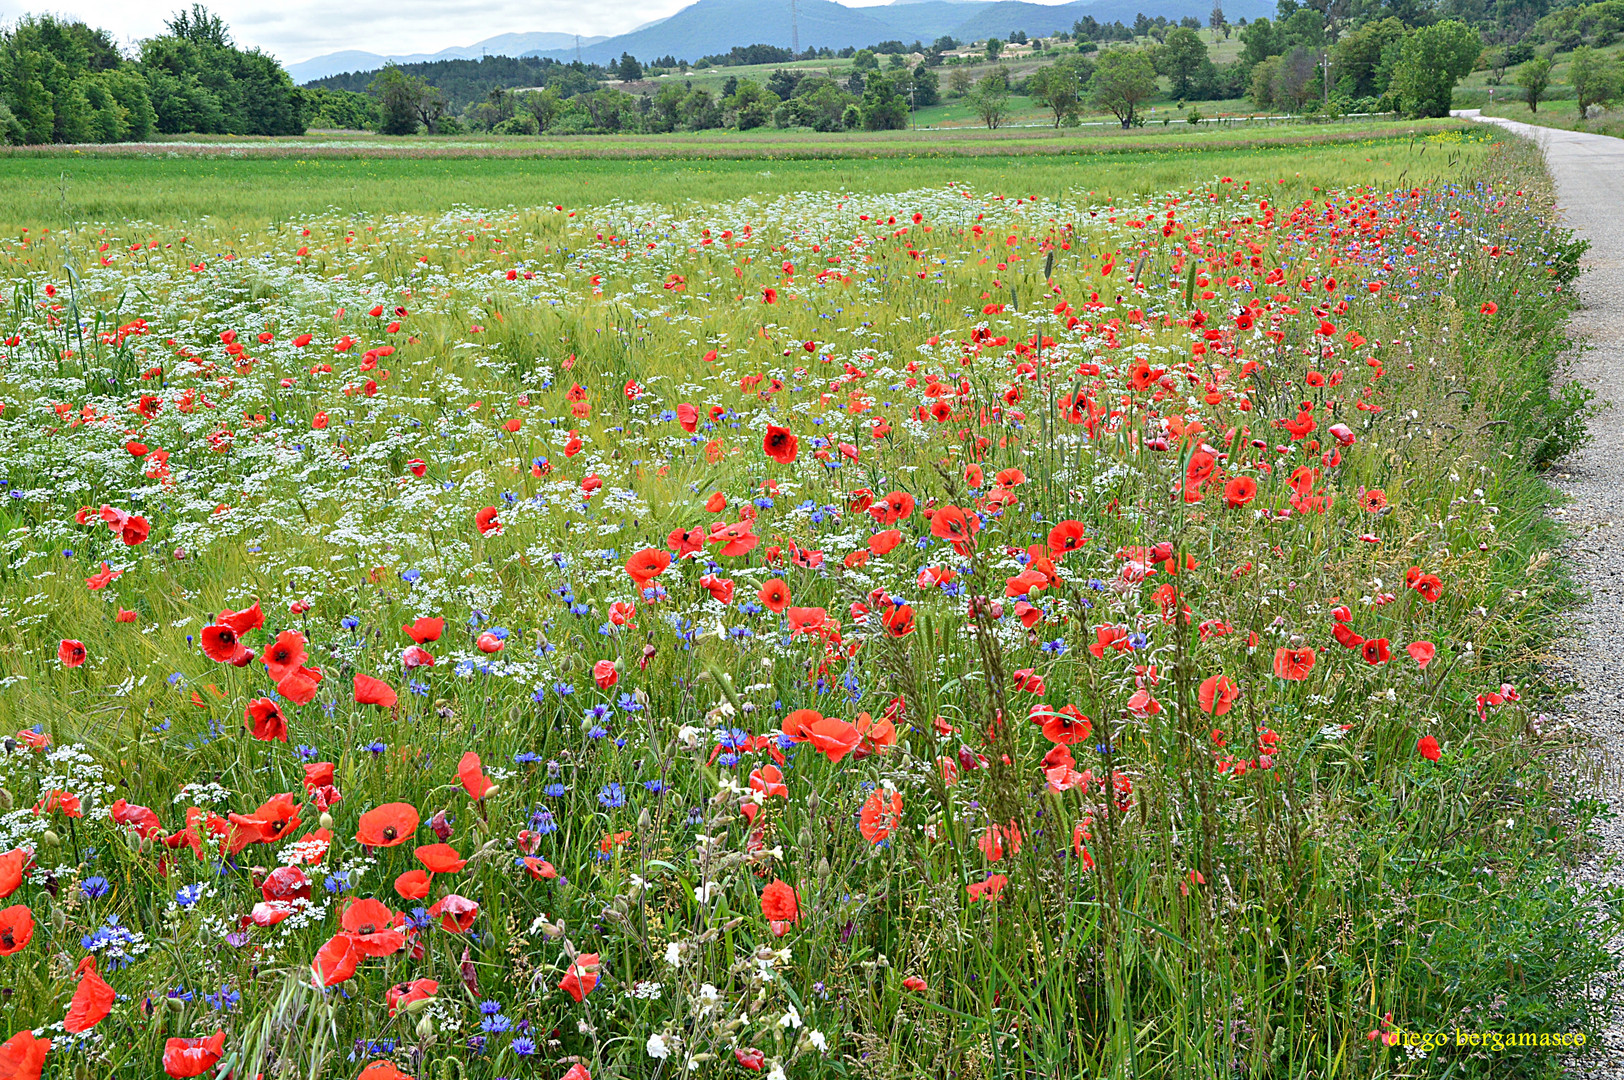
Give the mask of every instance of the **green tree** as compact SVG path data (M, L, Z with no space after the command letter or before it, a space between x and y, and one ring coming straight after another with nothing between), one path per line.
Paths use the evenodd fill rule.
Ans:
M1270 56L1253 66L1248 91L1248 95L1256 107L1263 110L1269 110L1275 107L1274 88L1281 61L1280 56Z
M1206 44L1202 41L1198 31L1180 26L1169 31L1161 48L1157 53L1160 72L1168 77L1172 94L1176 99L1183 100L1198 96L1197 91L1211 81L1211 65Z
M628 52L623 52L615 69L618 76L624 82L640 81L643 77L643 69L639 62Z
M995 37L987 39L985 50L987 58L994 61L998 59L1003 49L1004 43L999 39Z
M1578 111L1580 118L1586 118L1590 104L1604 104L1617 94L1619 81L1617 70L1607 58L1588 46L1582 46L1571 53L1568 78L1576 93Z
M1138 107L1156 92L1156 75L1153 65L1143 50L1115 48L1100 52L1090 84L1091 101L1116 116L1124 130L1132 126L1138 118Z
M1240 37L1242 45L1239 60L1249 70L1269 57L1277 55L1284 51L1274 27L1268 18L1259 18L1240 29Z
M749 78L739 80L735 92L727 99L727 106L734 114L736 127L742 131L764 126L771 121L774 109L779 99L764 87Z
M923 62L914 68L913 77L914 92L912 104L915 109L931 107L940 103L940 86L938 74Z
M975 113L990 130L995 130L1007 119L1010 109L1010 90L1007 73L1004 68L998 67L981 79L966 97L967 102Z
M117 69L105 71L102 76L105 85L121 109L127 132L125 138L134 141L146 141L156 131L157 117L149 96L147 83L134 65L127 64Z
M1440 117L1448 115L1454 86L1459 79L1470 72L1481 49L1481 40L1476 30L1457 20L1447 20L1415 31L1404 40L1393 76L1392 88L1398 97L1401 110L1414 117Z
M44 144L52 141L55 114L52 96L46 88L40 73L46 58L33 50L7 47L0 55L0 84L4 89L4 100L21 132L21 141L28 144Z
M869 49L862 49L854 55L852 63L853 70L859 72L877 71L879 66L875 53Z
M862 123L865 130L895 130L907 127L908 109L906 100L900 95L895 84L890 78L876 75L867 81L861 104Z
M1550 83L1551 61L1546 57L1536 57L1520 66L1515 77L1516 84L1525 91L1525 97L1531 112L1537 112L1537 107Z
M1079 76L1077 65L1071 61L1063 61L1040 69L1029 78L1027 88L1028 96L1037 104L1050 110L1054 116L1054 126L1058 128L1063 123L1076 117L1081 110L1083 81Z
M1382 76L1391 74L1383 69L1383 56L1391 45L1404 39L1406 32L1404 24L1397 17L1389 17L1381 20L1370 22L1341 37L1332 51L1332 69L1337 75L1337 91L1349 98L1381 96L1388 88Z
M420 127L419 104L428 87L420 77L408 75L395 65L387 64L372 81L368 91L378 100L378 133L395 136L416 134Z

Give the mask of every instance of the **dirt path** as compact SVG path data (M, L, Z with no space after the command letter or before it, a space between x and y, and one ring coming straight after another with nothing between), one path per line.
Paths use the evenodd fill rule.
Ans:
M1573 360L1568 373L1597 392L1598 403L1610 403L1592 424L1592 443L1558 465L1555 481L1573 502L1554 511L1573 532L1565 554L1589 601L1574 620L1573 633L1554 649L1582 690L1566 703L1572 723L1601 740L1602 750L1593 766L1580 768L1579 784L1612 803L1616 818L1602 824L1603 848L1580 872L1587 880L1624 884L1624 792L1610 764L1624 760L1624 538L1624 364L1618 361L1624 350L1624 139L1523 124L1468 111L1455 114L1502 126L1535 141L1543 151L1556 184L1558 204L1566 223L1591 242L1579 286L1585 306L1574 315L1572 327L1594 347ZM1605 1035L1605 1054L1590 1055L1570 1075L1597 1079L1624 1077L1624 1018L1616 1015Z

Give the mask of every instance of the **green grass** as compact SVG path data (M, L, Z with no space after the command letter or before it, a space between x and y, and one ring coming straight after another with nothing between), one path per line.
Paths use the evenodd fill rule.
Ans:
M0 731L50 734L56 751L0 754L0 849L26 847L38 867L6 900L34 910L34 940L6 962L0 1036L61 1022L87 938L114 915L147 946L101 968L120 996L87 1049L52 1048L48 1077L153 1077L166 1039L222 1033L239 1074L345 1080L376 1057L424 1080L556 1080L577 1062L597 1078L742 1076L734 1051L756 1051L795 1080L1548 1078L1552 1054L1440 1050L1421 1063L1367 1035L1381 1029L1597 1032L1617 915L1566 882L1599 806L1553 793L1553 762L1573 745L1539 730L1546 648L1570 593L1538 468L1583 440L1584 399L1555 386L1579 252L1558 226L1536 152L1477 125L1422 136L1261 146L1066 155L804 160L38 155L0 159L0 220L34 224L0 244L0 539ZM412 912L398 879L438 837L468 861L423 886L478 906L466 929L425 918L396 942L388 915L340 922L349 898ZM302 637L320 686L219 648L218 624L257 600L266 624L240 636L255 657L283 630ZM321 827L332 837L294 918L264 927L288 838ZM801 707L840 718L789 749L781 799L766 768ZM337 990L310 985L318 949L370 951ZM396 837L359 832L362 812L404 801L424 819ZM432 664L407 667L405 624L444 617ZM429 1005L389 1017L388 987L436 979ZM585 953L603 966L583 1002L560 985ZM110 817L114 798L151 809L160 839ZM1277 649L1317 650L1306 679L1276 677ZM477 801L457 767L471 750L498 785ZM635 582L638 552L701 550ZM150 537L109 529L101 504L148 518ZM394 706L357 702L359 674L399 691ZM1030 722L1032 705L1076 707L1091 723ZM253 809L285 791L300 807L290 827ZM762 902L771 881L798 894L793 920ZM250 734L244 713L270 705L289 725ZM331 764L333 790L306 791L307 758ZM1332 636L1338 620L1372 642L1370 656ZM82 798L82 818L52 806L52 790ZM519 855L546 859L559 877L531 877Z
M899 191L956 180L980 189L1051 195L1066 191L1110 193L1175 186L1201 175L1234 173L1269 181L1301 179L1321 187L1354 179L1377 184L1444 174L1481 154L1482 144L1465 137L1457 120L1414 124L1295 126L1258 131L1219 129L1180 133L1153 128L1112 137L1061 132L985 132L824 136L777 132L550 140L405 140L379 151L377 140L203 140L184 155L136 147L105 154L63 149L0 155L0 229L54 227L89 220L194 220L206 214L229 222L284 219L321 207L359 214L435 211L457 205L531 205L541 202L589 205L622 198L645 200L724 199L816 189ZM653 153L630 168L620 156Z

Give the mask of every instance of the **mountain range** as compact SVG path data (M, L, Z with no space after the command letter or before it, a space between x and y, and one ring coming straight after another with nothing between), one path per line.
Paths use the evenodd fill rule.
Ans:
M797 16L793 25L789 0L698 0L670 17L613 37L580 38L580 57L587 62L608 63L626 52L645 62L669 55L692 62L704 56L726 53L733 47L760 43L788 47L797 39L800 49L862 47L888 40L931 42L945 34L966 42L1021 31L1037 38L1067 29L1087 15L1104 24L1119 20L1131 25L1139 13L1176 20L1191 15L1206 25L1214 0L1082 0L1061 4L1042 4L1011 0L899 0L883 6L852 8L827 0L796 0ZM288 72L300 83L342 72L376 69L389 60L405 62L498 55L541 56L568 62L577 58L576 37L559 33L514 33L430 55L388 56L356 51L334 53L287 66ZM1275 0L1225 0L1224 11L1230 21L1274 16Z

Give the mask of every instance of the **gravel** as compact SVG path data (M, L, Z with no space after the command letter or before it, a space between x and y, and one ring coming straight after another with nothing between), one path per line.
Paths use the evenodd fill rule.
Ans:
M1582 688L1567 701L1568 721L1595 740L1595 750L1577 763L1571 781L1572 793L1606 800L1618 816L1600 823L1600 849L1575 871L1579 882L1598 885L1624 885L1624 788L1618 764L1624 761L1624 592L1624 411L1624 367L1617 359L1624 348L1624 139L1523 124L1466 110L1455 114L1504 127L1540 145L1556 184L1558 206L1567 224L1591 242L1578 288L1584 305L1570 325L1591 346L1568 360L1567 374L1594 390L1604 409L1591 425L1593 438L1585 448L1557 465L1552 480L1571 502L1552 511L1571 532L1563 555L1588 599L1571 621L1570 633L1553 645L1555 675L1571 679ZM1567 1075L1594 1079L1624 1077L1624 1014L1616 1011L1603 1034L1602 1048L1572 1061ZM1613 951L1624 957L1624 940L1613 941Z

